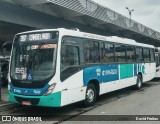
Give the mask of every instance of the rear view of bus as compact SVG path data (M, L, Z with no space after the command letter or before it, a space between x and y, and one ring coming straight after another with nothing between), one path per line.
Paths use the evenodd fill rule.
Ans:
M16 35L15 39L13 44L11 61L10 66L10 80L8 88L9 97L9 101L15 103L19 103L25 105L29 105L50 106L59 106L60 102L60 97L59 93L51 94L56 84L54 82L50 85L49 83L55 74L56 57L58 38L58 31L53 31L51 32L40 32L28 33L20 34ZM56 98L56 102L55 99L53 102L53 98Z

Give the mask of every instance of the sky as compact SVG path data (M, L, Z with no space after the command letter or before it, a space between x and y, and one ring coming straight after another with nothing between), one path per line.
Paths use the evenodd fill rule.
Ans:
M125 16L129 17L129 13L127 9L126 8L127 6L130 10L134 9L133 13L132 11L132 16L131 18L135 21L140 23L148 27L160 32L160 0L91 0L97 3L107 7Z

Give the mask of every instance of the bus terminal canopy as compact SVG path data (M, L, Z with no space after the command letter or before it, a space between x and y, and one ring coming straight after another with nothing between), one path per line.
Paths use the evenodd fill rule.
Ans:
M47 13L47 14L57 18L60 20L66 20L66 24L61 24L66 28L70 27L73 28L78 28L82 31L87 32L94 33L102 35L106 35L117 36L133 39L139 42L147 44L151 44L156 46L160 46L160 33L139 23L124 16L111 10L108 8L100 5L90 0L39 0L35 1L31 0L24 1L20 0L10 0L13 2L22 7L29 9L33 9L40 12ZM60 22L56 21L52 23L58 23ZM44 9L43 11L41 10ZM87 29L92 29L90 30Z
M130 19L111 10L92 1L88 0L75 0L72 2L69 0L46 0L49 2L54 4L50 5L53 6L53 9L56 8L55 10L57 13L58 11L60 16L73 20L71 21L75 20L80 23L84 23L84 24L92 26L103 30L110 33L108 34L110 35L117 35L119 36L133 39L139 42L150 44L157 46L157 45L160 46L160 33L145 26Z

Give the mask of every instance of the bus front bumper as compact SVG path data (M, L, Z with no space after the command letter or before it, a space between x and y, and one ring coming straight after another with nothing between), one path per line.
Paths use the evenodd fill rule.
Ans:
M11 103L16 103L20 104L37 106L54 107L60 107L61 105L61 92L57 92L49 95L43 96L28 96L15 94L9 91L8 92L8 98Z

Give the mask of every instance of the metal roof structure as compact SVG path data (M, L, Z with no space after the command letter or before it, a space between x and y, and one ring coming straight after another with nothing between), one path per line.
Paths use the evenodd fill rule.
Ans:
M111 32L111 34L120 36L128 38L134 39L139 42L148 43L146 44L160 45L160 33L139 23L128 18L120 14L115 12L108 8L100 5L90 0L46 0L54 4L53 7L57 4L60 8L61 7L62 16L66 16L79 18L80 22L79 20L79 24L82 19L83 21L81 22L92 26L98 28L103 29L107 31ZM73 11L69 15L68 11Z
M136 40L138 42L155 45L156 46L160 46L160 33L139 23L124 16L106 7L100 5L90 0L33 0L2 0L1 3L0 10L1 18L0 16L0 21L5 22L31 27L35 29L38 27L39 28L58 28L62 27L67 28L79 28L81 31L103 35L119 36ZM5 2L7 1L8 3ZM7 13L7 18L6 16Z

